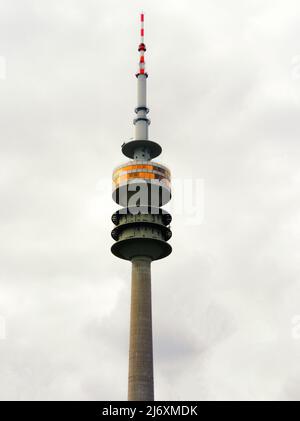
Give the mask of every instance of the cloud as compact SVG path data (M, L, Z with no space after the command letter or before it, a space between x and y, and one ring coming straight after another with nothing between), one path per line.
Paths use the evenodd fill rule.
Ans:
M156 399L298 399L299 341L292 338L292 319L300 310L297 299L299 295L299 110L300 86L297 67L299 53L299 4L295 1L262 1L158 2L141 2L146 14L147 64L149 75L150 136L163 146L162 161L170 167L174 178L204 179L204 220L202 225L186 225L185 215L176 215L173 222L172 255L163 261L153 263L153 314ZM112 168L124 160L119 146L133 134L132 121L136 95L134 75L137 67L138 17L141 1L60 1L44 2L27 0L20 3L12 1L0 7L0 56L5 58L7 78L0 80L1 139L0 170L1 177L0 314L5 319L7 338L0 341L0 399L126 399L129 312L130 265L110 255L110 215L115 208L104 182L111 177Z

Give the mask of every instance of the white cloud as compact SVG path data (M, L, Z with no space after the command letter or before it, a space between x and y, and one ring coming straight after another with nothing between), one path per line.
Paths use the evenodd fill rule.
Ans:
M142 5L146 15L147 64L149 71L149 103L152 123L149 134L163 146L162 160L171 168L174 177L202 178L205 186L204 223L199 226L188 226L179 214L173 221L173 254L166 260L153 264L153 302L156 392L156 399L299 399L299 342L292 338L292 317L300 313L299 298L299 112L300 82L295 75L299 53L299 6L297 1L163 1L28 1L12 1L1 7L0 22L1 56L8 62L7 76L0 84L0 106L2 121L0 168L1 179L0 316L5 318L6 339L0 341L0 399L126 399L129 309L130 265L110 255L110 214L115 207L100 181L110 177L112 169L123 160L119 146L132 135L132 121L135 102L135 73L137 66L138 14Z

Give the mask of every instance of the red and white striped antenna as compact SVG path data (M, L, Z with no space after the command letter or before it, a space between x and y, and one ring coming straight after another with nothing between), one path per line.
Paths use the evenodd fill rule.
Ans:
M140 43L138 49L139 53L140 51L139 70L137 76L140 74L144 74L148 75L145 72L145 67L144 52L146 51L146 47L144 43L144 14L145 13L141 12L140 17Z

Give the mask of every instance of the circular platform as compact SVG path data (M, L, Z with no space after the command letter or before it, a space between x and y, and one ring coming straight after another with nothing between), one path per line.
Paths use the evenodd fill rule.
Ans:
M172 247L167 242L155 239L139 238L133 238L119 241L113 244L111 248L112 253L117 257L126 260L132 260L133 257L144 256L150 257L154 261L168 256L172 251Z
M149 140L133 140L123 144L122 149L122 153L129 158L134 159L134 151L137 149L143 149L143 148L148 150L151 158L152 159L160 155L162 151L162 150L161 146L157 143Z
M129 221L127 223L123 223L117 226L112 230L111 235L114 240L118 241L120 236L125 230L130 229L131 235L136 236L142 229L145 233L145 228L153 228L153 230L159 230L162 236L164 241L168 241L172 237L172 233L170 229L166 226L162 224L156 222L148 221L140 220L142 221L137 221L133 222ZM147 238L151 238L146 235Z
M155 161L134 160L125 163L115 168L113 172L113 199L117 203L124 207L131 206L131 207L144 205L149 206L158 207L168 203L171 198L171 174L169 169L165 166Z
M155 215L153 216L160 215L161 217L161 221L163 225L167 226L171 223L172 219L171 214L164 209L158 207L144 206L134 207L125 207L115 212L111 217L112 221L116 226L123 223L127 223L128 217L140 216L139 218L135 218L135 220L143 220L143 215Z

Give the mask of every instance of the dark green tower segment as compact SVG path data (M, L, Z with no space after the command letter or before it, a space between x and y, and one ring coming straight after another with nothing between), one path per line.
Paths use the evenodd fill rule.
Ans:
M146 49L143 39L144 35L144 15L141 14L141 42L139 46L140 58L139 71L136 75L138 88L136 115L134 120L135 132L135 139L122 144L122 152L130 161L118 166L113 172L113 200L122 207L112 215L112 220L115 226L111 234L115 242L110 249L116 257L132 262L131 308L128 387L128 399L134 401L150 401L154 398L151 296L151 262L167 257L172 251L172 247L168 242L172 236L170 225L172 218L170 214L161 207L171 200L171 174L169 169L164 165L152 160L161 154L162 148L158 143L148 140L148 128L150 123L146 98L146 84L148 75L145 71L144 53Z
M171 215L163 209L143 206L132 208L124 208L112 215L112 219L116 226L112 232L112 236L116 242L111 249L113 254L122 259L131 260L135 257L140 256L146 256L153 260L157 260L166 257L171 253L172 249L167 242L172 235L169 225L171 221Z

